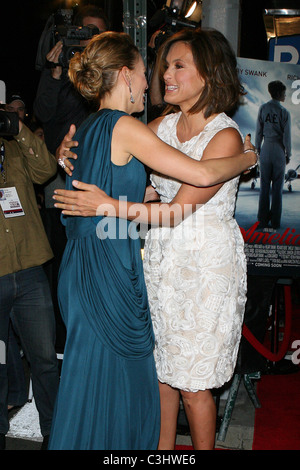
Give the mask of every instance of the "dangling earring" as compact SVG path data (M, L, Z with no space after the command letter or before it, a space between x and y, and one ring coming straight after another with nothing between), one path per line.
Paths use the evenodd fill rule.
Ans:
M130 101L132 104L135 103L134 97L133 96L131 87L131 83L129 82L130 99Z

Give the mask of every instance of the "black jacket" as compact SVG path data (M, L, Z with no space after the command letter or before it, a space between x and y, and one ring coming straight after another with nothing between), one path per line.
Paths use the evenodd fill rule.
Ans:
M36 97L34 103L34 114L43 124L46 145L51 153L55 154L56 149L59 145L65 135L68 131L71 124L75 124L77 129L88 115L91 110L88 103L74 88L68 78L67 73L63 71L62 78L59 80L52 78L50 69L45 68L41 73L41 75Z

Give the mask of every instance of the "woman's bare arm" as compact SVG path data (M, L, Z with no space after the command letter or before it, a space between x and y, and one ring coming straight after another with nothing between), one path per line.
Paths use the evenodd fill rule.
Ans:
M116 123L113 134L118 135L118 139L121 143L125 153L133 155L139 160L147 166L160 173L198 187L206 187L221 183L239 175L247 169L256 163L256 156L253 152L241 153L237 155L223 158L222 153L218 159L208 159L200 162L192 159L176 149L168 145L158 138L152 130L136 119L129 116L124 116Z
M162 203L148 204L142 204L126 201L119 201L111 198L96 186L74 181L73 186L82 191L77 191L57 190L54 197L59 203L55 204L57 208L63 209L63 213L67 215L92 216L97 215L106 215L115 216L131 220L135 220L140 223L149 223L155 225L175 225L195 210L199 204L203 204L213 196L219 189L221 185L215 185L208 188L198 188L187 184L183 184L175 199L169 204ZM222 159L218 158L221 148L224 155L228 154L241 152L242 146L241 140L238 133L233 129L225 129L217 134L208 145L203 155L203 160L210 159L215 159L217 165ZM251 146L250 139L246 146Z
M225 158L221 155L218 163L213 159L204 160L200 162L192 159L176 149L168 145L158 138L153 131L138 120L129 116L123 116L117 123L114 130L114 135L118 136L117 142L118 150L117 154L123 154L123 161L125 155L133 155L147 166L158 172L175 178L192 185L200 187L206 187L221 183L241 174L243 172L256 163L256 155L251 152ZM65 171L71 176L73 164L67 158L76 158L76 155L71 150L72 141L68 141L67 135L58 149L56 153L57 158L63 166L66 166ZM253 147L248 139L244 148L249 150ZM69 135L69 139L72 139L73 135L70 128ZM114 139L111 146L114 147Z

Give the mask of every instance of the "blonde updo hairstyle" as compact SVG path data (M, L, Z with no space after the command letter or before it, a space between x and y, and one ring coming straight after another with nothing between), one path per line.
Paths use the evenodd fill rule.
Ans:
M100 102L101 98L108 93L110 93L116 82L118 73L125 65L131 70L133 70L138 60L139 55L139 51L128 34L124 33L110 32L105 32L93 37L82 53L77 52L70 61L68 74L71 81L82 96L90 101Z

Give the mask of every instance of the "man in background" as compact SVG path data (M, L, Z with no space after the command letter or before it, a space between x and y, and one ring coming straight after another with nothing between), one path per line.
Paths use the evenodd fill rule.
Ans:
M55 319L51 295L48 282L43 266L53 255L42 222L36 200L34 185L45 183L56 171L57 166L55 157L49 152L44 142L30 131L20 119L19 124L19 133L10 140L0 137L0 286L0 342L5 345L6 356L0 365L0 449L5 449L5 437L9 429L8 410L8 380L7 353L10 321L18 336L30 368L33 386L33 393L39 416L41 432L44 437L43 449L47 447L47 440L50 433L53 412L59 380L58 364L55 349ZM21 109L23 101L18 94L18 99L8 99L7 110L12 104L19 108L16 113L24 113Z

